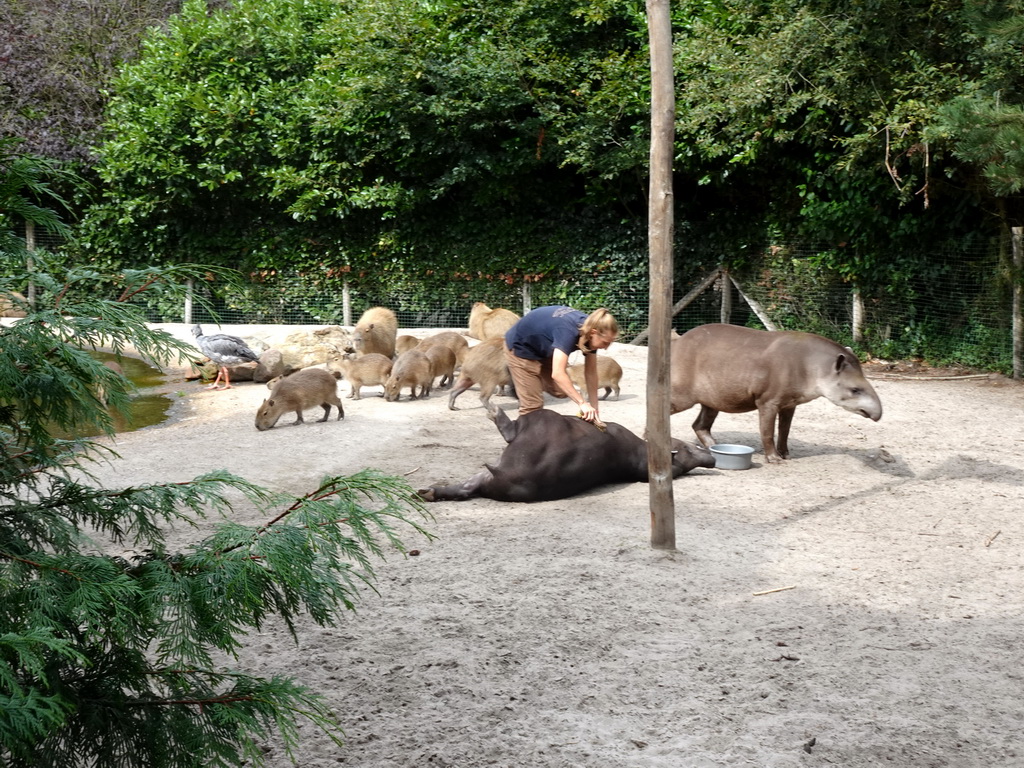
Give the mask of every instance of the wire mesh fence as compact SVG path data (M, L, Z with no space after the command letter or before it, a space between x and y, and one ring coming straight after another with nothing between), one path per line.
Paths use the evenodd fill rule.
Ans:
M680 334L698 325L715 322L815 332L854 348L860 355L891 359L919 359L936 365L954 365L1011 373L1013 362L1012 325L1013 270L1009 267L1008 239L931 254L902 275L892 271L877 287L862 286L858 291L837 272L824 266L818 249L805 244L775 245L744 256L743 267L716 274L719 265L682 256L677 259L674 294L678 303L691 292L696 294L673 316L672 327ZM568 273L531 281L459 272L422 274L394 268L375 275L357 275L327 268L313 273L257 272L242 287L202 283L193 288L205 301L194 303L188 317L185 305L150 298L144 307L151 321L241 324L353 325L370 306L385 306L395 311L401 328L466 328L470 309L476 301L522 313L545 304L567 304L587 311L603 305L617 315L625 342L642 337L648 326L649 293L646 254L638 253L586 274Z
M722 322L766 328L766 319L778 329L815 332L852 347L863 355L893 359L917 358L937 365L957 365L1009 373L1012 368L1012 284L1005 256L996 243L970 253L942 254L929 267L927 273L905 275L900 284L860 289L859 293L837 273L815 264L804 247L775 248L743 269L728 271L729 280L701 265L678 265L674 294L677 302L705 282L707 286L673 316L673 329L680 333L705 323ZM534 282L513 282L459 274L429 276L395 273L379 279L345 279L341 276L286 274L261 275L241 290L218 296L217 286L202 286L216 306L217 318L198 312L191 318L196 322L353 325L364 310L381 305L394 310L403 329L467 327L469 310L476 301L522 313L545 304L566 304L588 310L604 305L618 317L624 342L634 340L647 330L649 302L647 264L639 257L636 263L605 274L554 277ZM182 315L154 319L182 321ZM760 308L760 317L747 300Z

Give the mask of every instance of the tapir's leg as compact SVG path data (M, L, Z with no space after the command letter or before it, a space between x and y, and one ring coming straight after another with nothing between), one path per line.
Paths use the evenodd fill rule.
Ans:
M759 419L759 427L763 450L766 459L769 463L781 461L783 457L779 454L774 438L776 420L780 413L779 409L774 404L758 405ZM780 418L780 437L783 430ZM785 431L788 435L788 423ZM790 422L792 418L792 412L790 412Z
M427 489L418 490L417 494L425 501L454 500L463 500L477 496L480 488L492 479L491 471L485 469L462 483L446 486L433 486Z
M715 443L710 431L719 411L702 404L697 418L693 423L693 428L699 440L705 447L709 448Z
M497 406L487 402L487 415L496 425L500 433L507 443L511 443L516 436L518 431L517 423L510 420L505 412Z
M788 438L791 425L795 411L795 406L791 408L781 409L778 416L778 437L777 448L780 456L784 459L789 459Z

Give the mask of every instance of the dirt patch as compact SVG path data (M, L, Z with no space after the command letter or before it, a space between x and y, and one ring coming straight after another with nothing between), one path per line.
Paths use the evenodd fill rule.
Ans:
M1024 388L997 378L943 380L875 379L886 413L876 424L820 400L798 407L790 442L793 458L779 466L763 462L754 414L719 417L716 439L755 446L754 467L745 471L698 470L674 482L678 550L651 550L647 485L611 486L567 500L523 505L478 500L432 504L434 541L409 538L419 556L392 555L379 565L379 593L367 592L359 610L335 630L303 627L298 648L277 628L252 636L240 664L263 674L287 673L328 695L348 736L341 750L312 730L304 736L302 766L598 767L782 766L991 766L1024 764L1024 721L1021 717L1024 561L1021 550L1024 501ZM346 419L256 432L253 421L267 388L249 383L214 393L190 382L176 422L119 437L120 462L98 470L112 484L185 479L222 467L274 488L302 493L326 474L348 474L369 466L406 477L414 487L465 479L504 446L471 389L450 412L443 390L424 400L387 403L366 388L360 401L344 399ZM647 349L615 345L611 352L624 368L621 399L602 404L602 417L643 433ZM673 417L673 435L692 440L693 409ZM288 765L279 747L270 745L270 765ZM498 396L493 401L514 415L515 400Z

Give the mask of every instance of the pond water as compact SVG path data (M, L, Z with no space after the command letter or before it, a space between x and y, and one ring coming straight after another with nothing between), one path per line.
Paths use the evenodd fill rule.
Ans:
M167 378L162 371L137 358L122 356L119 361L115 354L103 352L91 352L95 358L104 362L118 361L125 376L133 383L138 391L132 395L129 413L125 413L112 408L108 409L116 432L121 433L140 429L161 423L168 418L172 399L166 392ZM75 433L74 437L96 437L100 432L93 430L83 430Z

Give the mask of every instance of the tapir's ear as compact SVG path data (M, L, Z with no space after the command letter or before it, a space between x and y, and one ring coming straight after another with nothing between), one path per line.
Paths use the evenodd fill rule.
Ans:
M843 354L838 354L835 365L835 372L839 374L847 364L847 356Z

